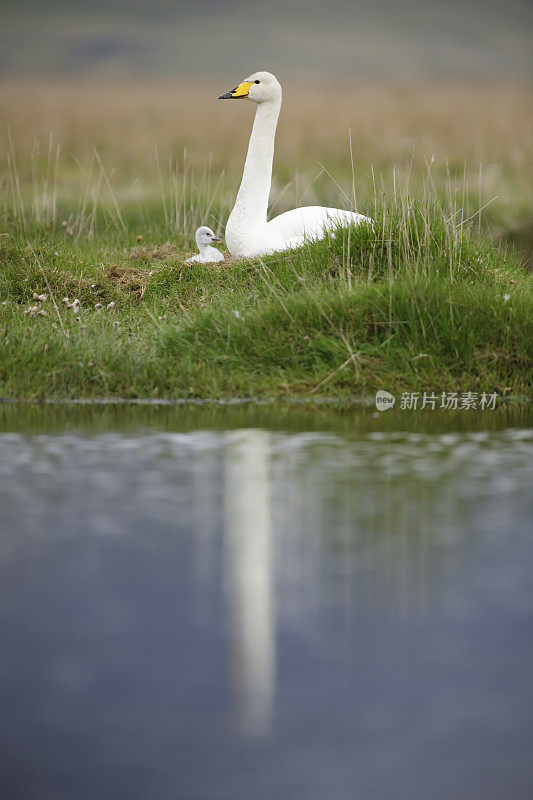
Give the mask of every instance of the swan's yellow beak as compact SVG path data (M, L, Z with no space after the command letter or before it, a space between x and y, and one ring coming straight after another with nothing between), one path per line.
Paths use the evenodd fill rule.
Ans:
M226 93L221 95L218 99L242 99L248 97L249 90L252 83L251 81L244 81L232 90Z

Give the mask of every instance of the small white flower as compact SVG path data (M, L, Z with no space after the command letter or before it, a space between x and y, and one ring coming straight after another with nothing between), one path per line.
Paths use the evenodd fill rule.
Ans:
M98 301L95 305L95 310L99 310L103 308L103 304L99 302Z
M240 319L240 314L238 310L234 310L233 312L236 318L239 319Z
M504 294L503 302L505 303L509 300L510 300L511 295L509 294Z
M112 301L111 302L107 304L107 310L112 310L114 307L116 302Z
M119 321L115 321L114 323L113 321L113 327L116 329L118 329L120 325L120 323Z

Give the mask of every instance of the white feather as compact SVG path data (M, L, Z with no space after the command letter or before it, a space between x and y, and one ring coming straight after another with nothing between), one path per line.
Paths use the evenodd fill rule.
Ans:
M211 229L206 226L203 226L197 229L195 236L199 250L198 254L186 260L186 263L215 263L224 261L224 255L210 244L214 241L220 242L220 239L215 235Z
M267 72L258 72L246 79L250 84L248 98L258 104L249 145L241 184L234 207L228 220L225 237L229 252L236 257L250 257L286 250L300 246L307 240L322 238L327 231L343 225L367 223L372 224L370 219L358 213L334 208L313 206L297 208L282 214L267 222L267 209L271 183L275 136L282 99L281 87L275 76Z

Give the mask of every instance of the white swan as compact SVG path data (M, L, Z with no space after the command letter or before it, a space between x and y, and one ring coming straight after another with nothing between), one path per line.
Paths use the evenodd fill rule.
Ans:
M249 99L257 104L257 108L240 187L235 204L227 223L225 237L229 252L235 257L249 257L281 251L299 246L307 240L322 237L327 230L341 225L371 223L369 219L357 213L340 209L312 206L299 208L285 212L267 223L267 207L270 193L275 135L282 99L282 88L275 76L267 72L257 72L232 90L220 96L219 99Z
M210 228L206 226L198 228L195 235L197 244L199 249L199 254L187 259L185 263L193 263L197 262L204 263L212 263L224 261L224 257L222 253L215 248L211 246L211 242L221 242L220 238L216 236Z

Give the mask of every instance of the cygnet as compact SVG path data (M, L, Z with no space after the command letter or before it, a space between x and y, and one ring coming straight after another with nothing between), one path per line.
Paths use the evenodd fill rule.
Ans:
M187 259L185 263L191 263L195 262L206 263L211 263L224 261L224 257L222 253L212 246L212 242L219 242L222 240L215 235L209 227L203 226L196 230L196 240L199 250L199 254Z

